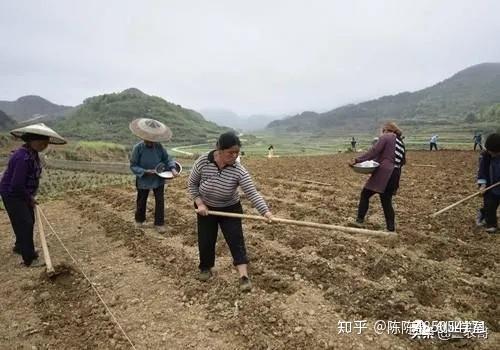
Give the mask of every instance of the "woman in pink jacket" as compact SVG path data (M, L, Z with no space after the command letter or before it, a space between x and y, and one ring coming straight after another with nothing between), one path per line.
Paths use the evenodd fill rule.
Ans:
M381 202L384 212L387 230L393 232L395 231L395 215L392 203L392 197L398 190L402 166L405 164L405 147L401 138L402 132L396 124L392 122L387 122L383 127L381 136L376 144L364 154L352 160L349 164L351 165L368 160L376 160L380 165L372 174L362 190L359 203L356 222L359 224L364 224L364 219L369 207L369 199L377 192L380 196Z

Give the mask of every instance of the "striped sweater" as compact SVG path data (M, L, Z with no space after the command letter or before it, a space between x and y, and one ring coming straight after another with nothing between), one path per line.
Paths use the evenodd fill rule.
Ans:
M405 163L405 146L403 142L400 138L396 138L395 149L395 160L394 160L396 169L397 168L401 168Z
M262 196L258 193L247 170L238 162L220 169L215 162L214 155L215 150L199 157L194 164L188 180L188 190L193 200L201 198L206 205L213 207L226 207L238 203L240 200L237 189L239 185L247 197L262 216L268 211L268 207Z

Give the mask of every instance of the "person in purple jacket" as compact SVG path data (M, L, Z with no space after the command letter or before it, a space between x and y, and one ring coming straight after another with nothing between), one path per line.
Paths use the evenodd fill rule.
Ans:
M0 182L0 194L12 225L16 240L12 252L22 255L24 265L34 267L43 266L44 262L39 257L34 248L33 233L35 218L34 210L37 203L35 198L39 185L39 181L42 171L42 167L39 155L50 143L62 144L67 142L51 129L42 124L37 124L14 130L10 133L20 138L25 142L20 148L13 152Z
M376 144L364 154L352 160L349 164L350 166L368 160L376 160L380 165L371 175L361 192L356 223L360 225L364 223L365 216L369 208L369 199L376 193L378 193L383 207L387 230L393 232L395 231L395 213L392 204L392 198L399 187L402 166L405 164L405 145L401 138L403 133L396 124L392 122L387 122L382 129L382 134Z

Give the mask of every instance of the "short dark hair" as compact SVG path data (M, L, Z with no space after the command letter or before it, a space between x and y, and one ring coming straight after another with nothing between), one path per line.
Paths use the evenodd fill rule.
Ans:
M488 136L485 142L485 147L488 151L495 152L495 153L500 152L500 134L498 133L493 133Z
M50 137L45 135L41 135L32 133L26 133L19 137L25 142L28 142L38 140L50 140Z
M216 145L219 150L223 150L228 149L234 146L236 146L241 147L241 143L240 140L237 135L233 132L227 132L220 135Z

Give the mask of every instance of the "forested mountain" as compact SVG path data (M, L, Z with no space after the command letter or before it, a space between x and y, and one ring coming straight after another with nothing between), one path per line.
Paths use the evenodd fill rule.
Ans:
M346 129L367 130L372 128L383 120L394 120L408 123L433 122L442 120L451 121L463 121L469 115L480 115L487 108L500 102L500 63L485 63L470 67L457 73L451 77L430 87L414 92L404 92L357 104L343 106L324 113L307 112L281 120L271 122L267 128L279 131L297 131L316 132L322 130L339 128Z
M69 138L95 140L106 140L121 143L130 143L138 139L130 131L128 126L131 121L137 118L151 118L161 121L171 128L173 135L172 141L180 143L204 143L209 138L213 138L226 129L220 127L216 124L205 120L199 113L176 104L168 102L159 97L148 95L135 88L131 88L119 93L106 94L88 98L67 117L48 123L59 132Z

